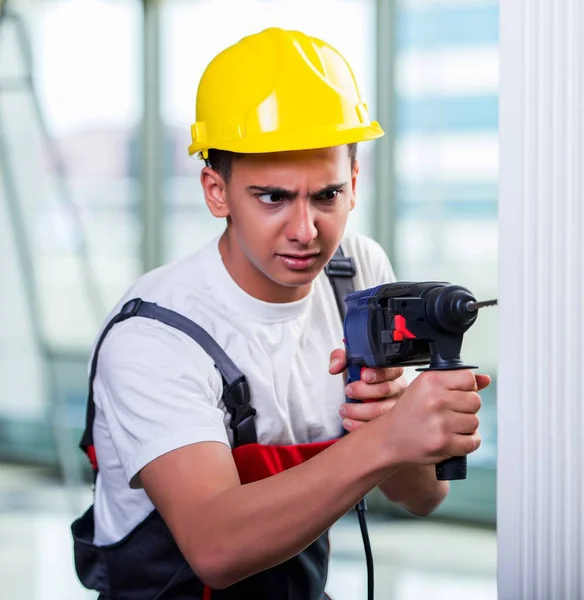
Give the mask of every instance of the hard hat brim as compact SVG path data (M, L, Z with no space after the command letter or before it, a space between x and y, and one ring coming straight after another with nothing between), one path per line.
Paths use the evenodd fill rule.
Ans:
M255 137L245 136L237 139L210 141L206 144L192 143L187 150L190 156L212 149L224 150L244 154L251 154L318 149L368 141L381 137L385 134L378 122L370 122L370 125L361 125L357 127L338 127L312 128L304 130L264 132Z

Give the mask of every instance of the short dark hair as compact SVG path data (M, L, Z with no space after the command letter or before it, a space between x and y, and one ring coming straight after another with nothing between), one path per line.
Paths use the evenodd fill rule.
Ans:
M214 169L223 179L227 183L229 182L231 175L233 162L242 158L244 154L223 150L213 149L209 149L208 154L208 159L205 160L206 165ZM355 164L357 153L357 143L352 143L347 145L352 168Z

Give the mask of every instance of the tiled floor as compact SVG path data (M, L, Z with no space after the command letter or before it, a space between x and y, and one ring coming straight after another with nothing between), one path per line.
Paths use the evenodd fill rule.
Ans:
M85 507L91 498L87 490L69 495L40 469L0 466L0 599L5 600L95 600L96 594L82 589L73 573L69 526L72 516ZM419 520L380 521L370 516L369 528L375 561L375 600L496 600L496 544L494 531ZM352 513L334 527L331 534L333 555L328 589L334 600L358 600L366 598L366 571L360 532Z

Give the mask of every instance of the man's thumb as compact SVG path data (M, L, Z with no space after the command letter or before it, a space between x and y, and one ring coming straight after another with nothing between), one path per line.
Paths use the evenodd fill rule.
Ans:
M477 387L478 391L479 391L489 386L491 382L491 379L489 375L483 374L476 374L475 377L477 383Z
M344 371L346 367L346 354L344 349L341 348L333 350L330 356L329 372L332 374L338 374Z

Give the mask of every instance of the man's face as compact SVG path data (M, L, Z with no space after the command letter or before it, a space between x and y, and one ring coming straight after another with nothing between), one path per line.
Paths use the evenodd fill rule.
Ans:
M257 297L270 301L284 301L301 297L308 292L311 283L333 255L343 236L349 212L354 206L357 165L352 169L347 147L340 146L327 149L248 155L233 163L230 181L220 190L215 187L212 193L221 193L224 204L224 212L215 216L229 216L226 250L231 257L231 274L242 287ZM203 183L208 203L210 190ZM229 269L229 258L224 254L224 259Z

